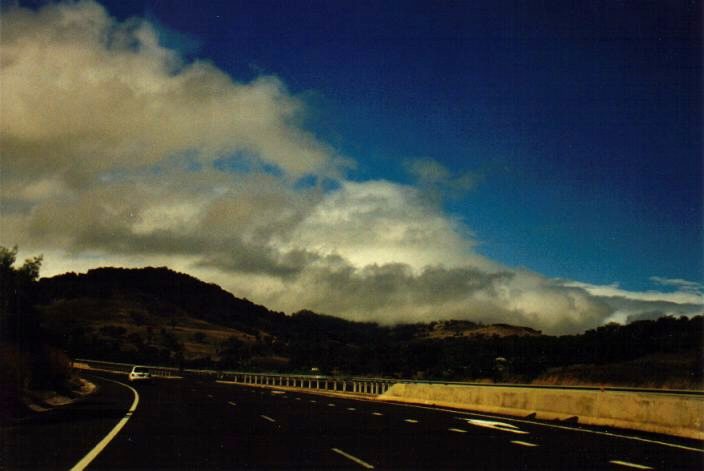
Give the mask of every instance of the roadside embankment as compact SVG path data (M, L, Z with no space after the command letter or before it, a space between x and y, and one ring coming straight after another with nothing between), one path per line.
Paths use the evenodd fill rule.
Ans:
M26 391L22 398L25 405L33 412L42 412L73 403L93 393L97 386L84 378L75 378L71 383L70 391L61 393L53 390L38 390Z
M659 433L704 440L704 397L695 395L621 391L527 388L516 387L397 383L378 398L392 401L459 408L483 412L552 420L575 420L582 424L607 426Z

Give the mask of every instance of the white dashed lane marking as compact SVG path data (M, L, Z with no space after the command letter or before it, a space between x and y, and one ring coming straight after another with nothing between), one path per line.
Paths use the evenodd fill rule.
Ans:
M361 459L356 457L337 448L332 448L331 450L336 453L354 462L367 469L374 469L374 466L366 462Z
M227 403L233 406L235 406L238 404L234 403L236 402L230 401Z
M535 447L539 446L539 445L532 443L521 441L511 441L512 444L528 447Z
M467 431L462 429L454 428L449 428L448 430L453 432L460 433L467 433Z
M404 421L408 423L414 423L414 424L419 422L418 420L414 419L405 419Z
M613 464L631 468L635 469L650 470L654 469L654 468L644 465L637 464L619 460L613 460L609 463Z
M383 414L379 412L373 412L372 415L378 416L382 416Z
M356 408L352 407L348 407L347 410L350 411L356 411Z
M276 420L272 418L265 415L260 415L260 417L270 422L276 422Z

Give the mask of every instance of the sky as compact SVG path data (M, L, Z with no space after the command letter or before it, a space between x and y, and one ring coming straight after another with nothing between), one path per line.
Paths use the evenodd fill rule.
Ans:
M44 255L43 276L104 266L167 266L218 284L234 294L288 313L309 309L350 319L390 323L458 319L531 326L553 334L576 333L607 323L702 313L704 301L704 241L702 177L702 11L697 1L614 2L422 1L214 1L210 2L121 0L105 2L1 2L0 45L0 246L20 246L20 256Z

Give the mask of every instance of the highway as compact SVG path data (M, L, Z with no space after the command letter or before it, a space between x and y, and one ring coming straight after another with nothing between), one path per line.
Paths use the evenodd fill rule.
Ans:
M123 469L433 469L520 470L622 469L701 470L704 464L701 442L658 435L572 426L562 422L543 422L371 401L185 379L156 379L150 384L127 385L125 376L105 374L90 377L100 388L96 394L80 402L1 429L0 469Z

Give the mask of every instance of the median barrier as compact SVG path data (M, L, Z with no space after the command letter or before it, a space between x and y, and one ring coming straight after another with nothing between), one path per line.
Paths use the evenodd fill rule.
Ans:
M475 411L550 420L568 420L586 424L630 429L704 440L704 397L697 395L623 391L577 389L535 388L441 384L397 383L378 398L385 400L466 409Z

